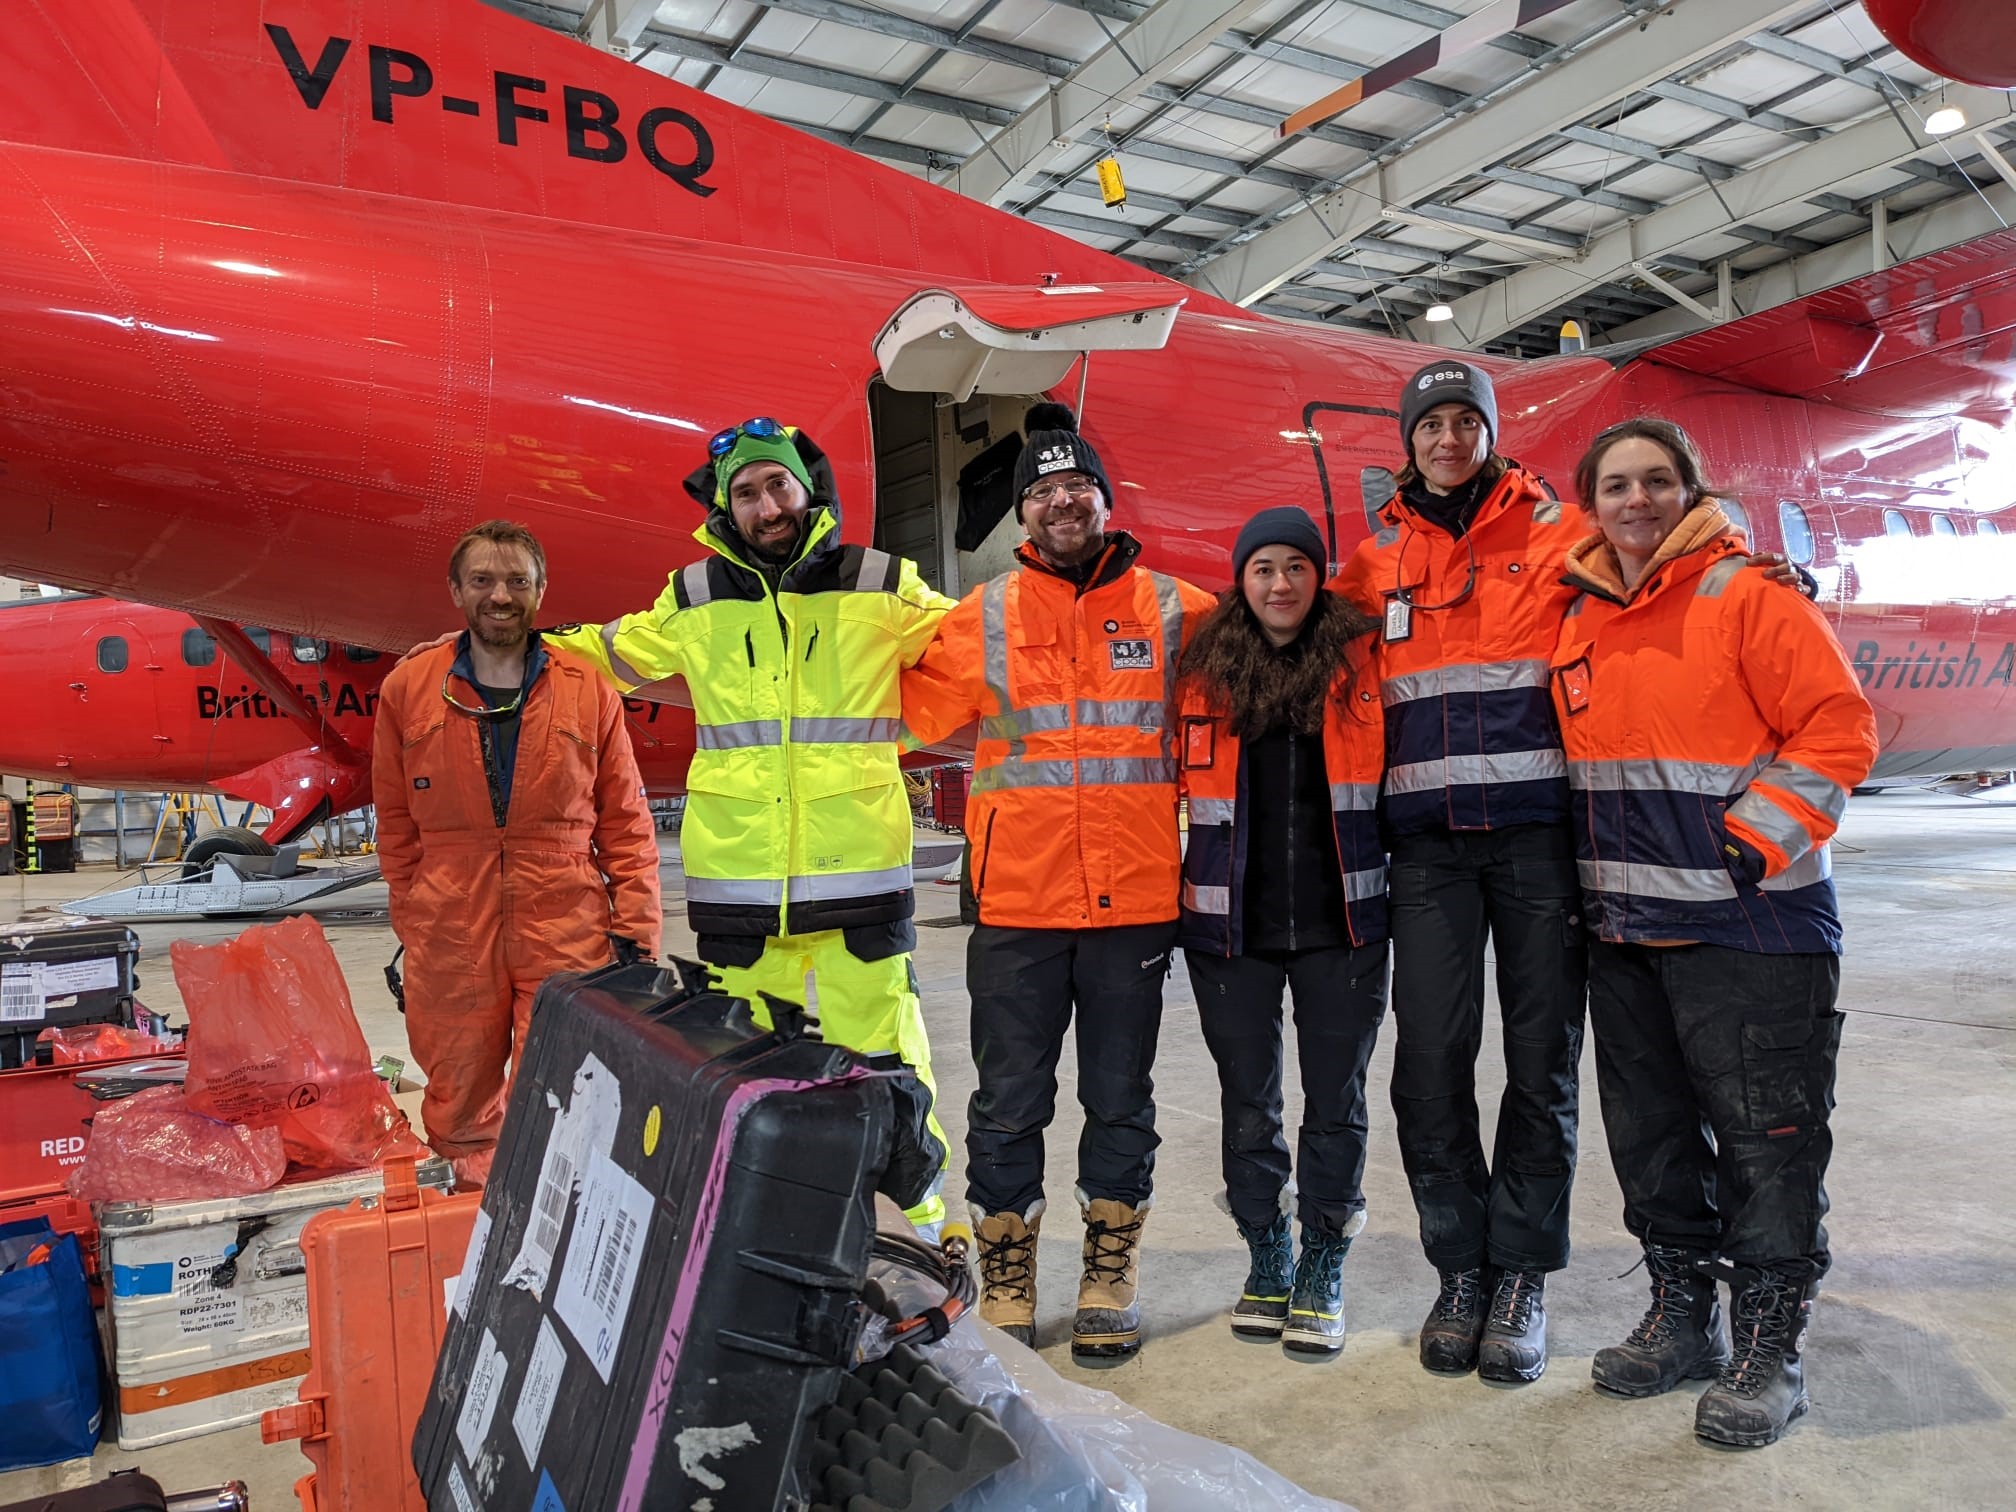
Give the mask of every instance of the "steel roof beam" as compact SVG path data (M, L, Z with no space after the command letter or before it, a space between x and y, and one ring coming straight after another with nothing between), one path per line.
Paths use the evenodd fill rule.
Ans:
M1765 32L1747 38L1747 45L1756 50L1829 76L1855 83L1888 100L1896 100L1903 92L1887 77L1859 63L1845 62L1824 51L1774 33ZM1881 54L1869 54L1873 58Z
M1510 144L1522 144L1575 123L1741 37L1777 23L1805 9L1809 0L1681 0L1643 24L1612 30L1536 78L1528 79L1452 122L1408 152L1359 176L1378 179L1369 192L1351 183L1196 269L1189 282L1236 302L1249 302L1280 286L1302 268L1378 224L1380 207L1389 204L1414 205L1499 161Z
M1670 262L1677 250L1706 237L1734 235L1752 217L1795 203L1870 171L1886 168L1933 148L1933 143L1905 126L1887 109L1868 115L1819 142L1803 146L1671 204L1645 218L1596 235L1576 262L1539 263L1455 303L1455 319L1435 327L1416 325L1416 338L1444 345L1476 345L1567 304L1586 291L1627 275L1635 263ZM2009 97L2000 92L1953 86L1946 97L1984 127L2000 125L2015 117Z
M957 192L996 206L1009 199L1030 175L1039 171L1083 131L1096 126L1102 116L1136 98L1170 72L1181 68L1214 43L1221 33L1261 7L1267 0L1160 0L1067 77L1055 83L1048 94L987 140L941 183Z
M2016 190L1999 183L1960 194L1889 222L1885 243L1898 263L1934 253L2016 225ZM1786 260L1733 281L1732 290L1737 308L1742 314L1755 314L1872 272L1872 250L1868 239L1858 235L1797 258ZM1672 338L1702 329L1706 323L1682 309L1666 309L1609 333L1609 340L1618 343L1646 338Z

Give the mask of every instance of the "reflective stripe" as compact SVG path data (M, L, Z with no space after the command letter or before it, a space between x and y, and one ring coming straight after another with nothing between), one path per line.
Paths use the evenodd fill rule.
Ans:
M871 743L894 742L902 736L902 720L894 718L833 716L829 717L794 717L790 723L790 738L795 742L818 743Z
M600 634L610 666L617 679L629 689L640 687L650 680L638 673L615 649L620 621L606 623L601 627Z
M1165 758L1174 755L1175 721L1167 712L1175 708L1179 658L1181 654L1184 612L1181 589L1176 579L1151 571L1150 577L1155 589L1162 632L1163 710L1158 716L1161 729L1161 751Z
M684 881L685 898L690 902L781 906L785 887L779 879L713 879L694 876L689 874Z
M1372 810L1376 807L1379 791L1378 784L1332 783L1329 787L1333 812L1359 812Z
M1558 749L1460 756L1388 768L1385 786L1387 794L1425 792L1448 787L1545 780L1565 776L1566 759Z
M1778 875L1764 880L1759 885L1762 890L1769 892L1789 891L1817 884L1831 878L1831 847L1823 844L1802 855Z
M1148 758L1134 757L1112 758L1094 757L1082 758L1079 762L1079 783L1084 786L1165 783L1175 782L1176 773L1174 760L1165 756Z
M1230 888L1221 886L1198 886L1186 881L1182 890L1182 903L1184 908L1194 913L1222 916L1229 914L1230 904Z
M1573 761L1568 764L1569 784L1577 790L1593 791L1673 792L1720 798L1741 791L1756 773L1758 763L1742 767L1658 758L1635 758L1603 761Z
M1783 789L1803 800L1837 825L1845 813L1849 791L1828 777L1798 763L1781 758L1774 761L1759 774L1757 780Z
M891 587L890 581L893 558L887 552L871 547L864 551L856 584L857 591L877 592L886 591Z
M973 792L1023 787L1057 787L1172 783L1175 779L1175 763L1168 757L1099 758L1028 760L1010 757L975 774L972 785Z
M1167 723L1167 704L1152 700L1094 700L1080 699L1075 706L1075 717L1078 724L1084 726L1131 727L1149 730L1161 730Z
M1068 759L1041 761L1031 761L1009 757L994 765L975 771L970 791L980 793L1009 788L1034 787L1070 787L1075 781L1074 763Z
M1000 711L1012 709L1008 683L1008 659L1006 602L1010 577L1003 575L989 581L984 588L982 598L983 673L986 684L996 699Z
M1528 688L1546 688L1550 677L1546 660L1518 660L1495 663L1452 665L1389 678L1382 685L1382 702L1387 707L1426 698L1465 694L1478 694Z
M1812 849L1812 836L1797 818L1753 789L1728 809L1728 818L1740 822L1778 847L1791 862Z
M1732 900L1738 895L1733 880L1723 870L1685 869L1630 862L1578 860L1578 870L1582 887L1588 891L1626 894L1685 902L1712 902Z
M1556 498L1544 497L1535 503L1532 512L1532 520L1537 523L1550 525L1559 523L1562 517L1562 503Z
M1236 799L1192 797L1188 799L1188 811L1192 825L1211 825L1230 824L1235 822Z
M1030 706L988 716L981 721L980 732L983 738L1009 740L1032 733L1064 731L1070 727L1070 708L1067 704L1056 703Z
M1741 553L1722 558L1711 564L1703 573L1696 590L1696 597L1720 597L1733 577L1747 565L1747 559Z
M867 897L911 888L913 884L912 867L906 863L895 867L869 871L826 873L794 876L789 879L788 896L792 903Z
M1383 866L1344 874L1345 894L1348 902L1360 902L1384 896L1387 889L1386 870Z
M1579 616L1589 595L1586 591L1579 592L1564 612L1564 618L1571 618Z
M707 561L703 559L692 563L681 570L689 608L699 607L711 601L712 595Z
M696 747L701 750L725 750L743 748L778 746L782 744L782 722L778 720L753 720L718 724L696 724Z

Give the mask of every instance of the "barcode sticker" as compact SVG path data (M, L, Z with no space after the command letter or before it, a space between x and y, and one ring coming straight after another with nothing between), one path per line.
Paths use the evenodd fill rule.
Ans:
M535 1468L565 1369L566 1350L548 1318L542 1317L525 1378L511 1419L513 1430L529 1465Z
M43 1018L45 1005L44 980L44 962L11 963L0 968L0 1023L36 1022Z
M645 1246L654 1202L649 1192L611 1159L598 1152L591 1157L584 1173L581 1201L574 1235L555 1290L553 1310L581 1346L605 1384L609 1382Z
M620 1084L607 1067L591 1052L574 1076L567 1106L563 1110L550 1090L546 1094L548 1105L557 1110L543 1153L534 1200L516 1255L504 1275L502 1285L520 1287L544 1299L555 1259L567 1233L567 1215L585 1162L610 1151L620 1113Z

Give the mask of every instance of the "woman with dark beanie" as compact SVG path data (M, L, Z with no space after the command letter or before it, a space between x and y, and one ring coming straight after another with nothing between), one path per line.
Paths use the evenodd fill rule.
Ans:
M1324 587L1326 552L1316 525L1301 509L1264 509L1243 528L1234 547L1233 583L1186 649L1180 665L1179 778L1190 810L1179 928L1206 1042L1220 1076L1226 1204L1250 1252L1250 1271L1230 1321L1240 1335L1281 1338L1288 1349L1334 1355L1345 1343L1342 1260L1365 1221L1366 1068L1385 1007L1386 933L1385 866L1375 813L1383 751L1380 695L1366 637L1373 622ZM1304 1103L1293 1184L1283 1125L1283 998L1292 991ZM1293 1253L1290 1213L1301 1217L1301 1258Z

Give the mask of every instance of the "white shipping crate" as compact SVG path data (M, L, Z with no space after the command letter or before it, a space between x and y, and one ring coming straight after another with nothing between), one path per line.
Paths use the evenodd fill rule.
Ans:
M302 1228L313 1215L383 1191L382 1172L374 1169L291 1183L252 1196L162 1203L136 1201L98 1204L102 1271L107 1279L120 1449L139 1449L258 1421L264 1410L293 1403L310 1361L305 1263L299 1245ZM418 1164L418 1180L422 1186L448 1188L451 1178L447 1162L431 1158Z

